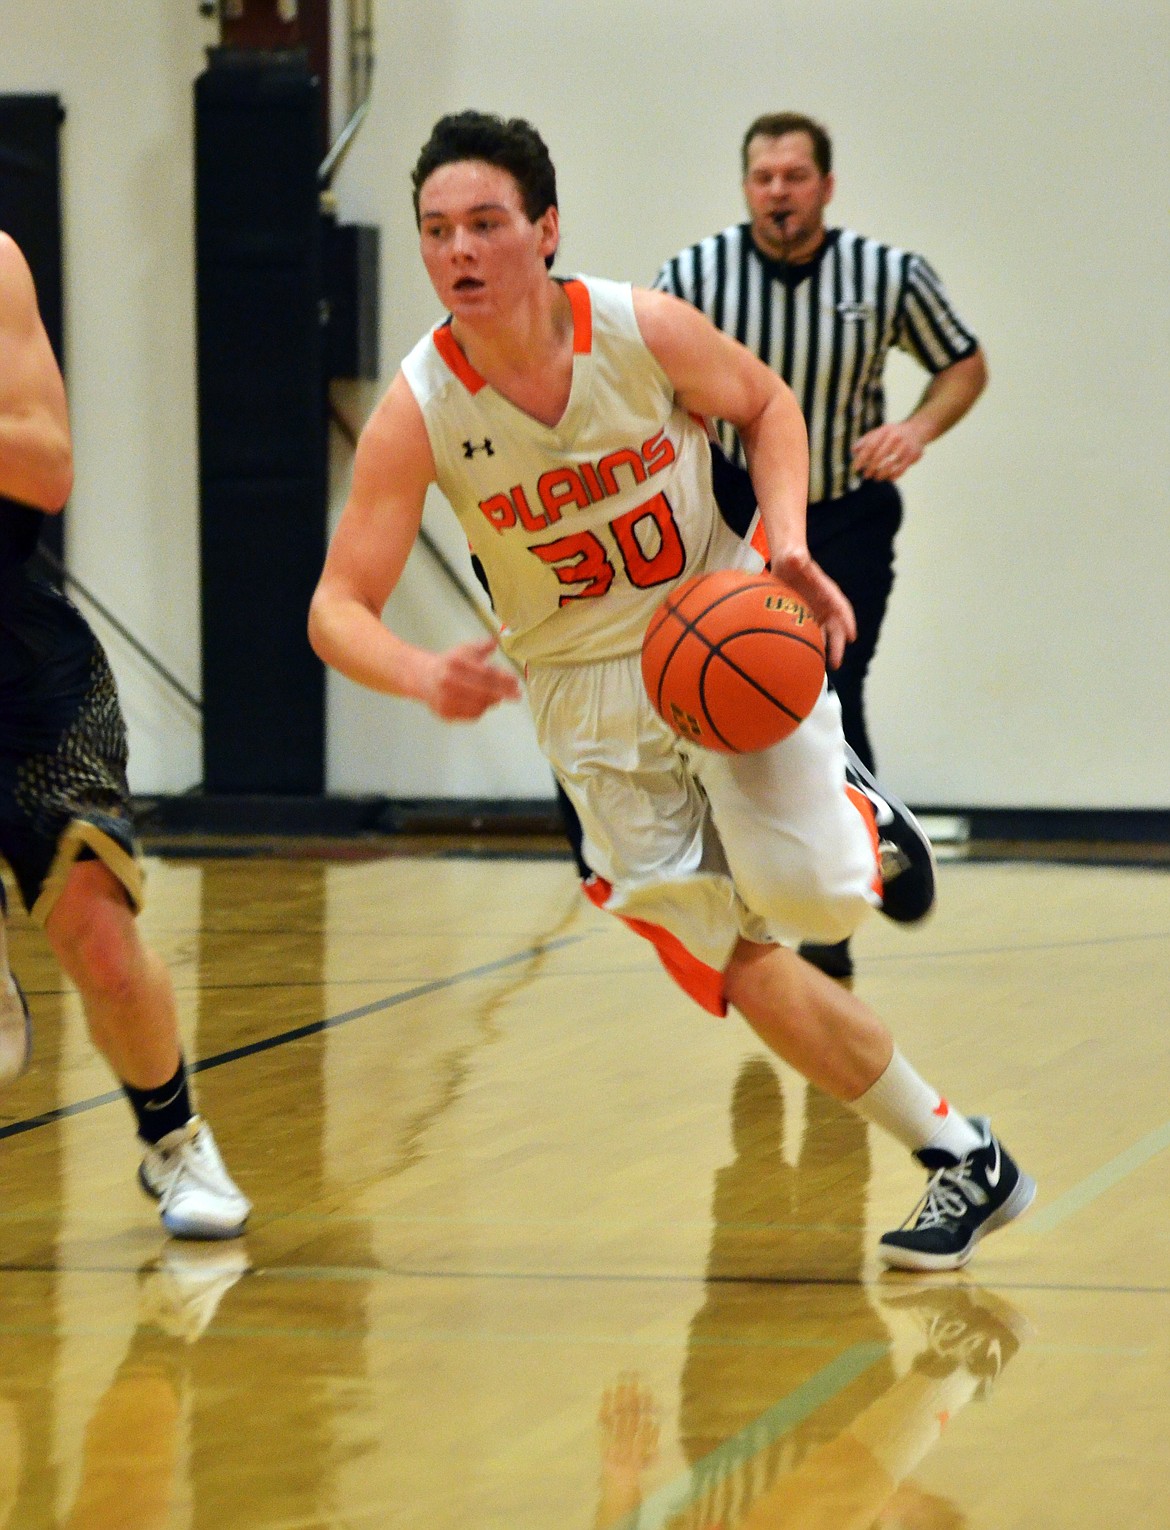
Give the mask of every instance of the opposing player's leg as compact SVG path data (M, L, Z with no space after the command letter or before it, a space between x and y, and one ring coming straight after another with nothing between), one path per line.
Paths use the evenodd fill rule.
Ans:
M159 1087L173 1077L178 1061L179 1043L173 998L167 973L158 957L141 942L125 891L105 864L93 857L74 862L46 921L45 934L58 961L80 993L91 1038L120 1080L141 1091Z
M79 991L94 1042L116 1074L131 1104L146 1151L141 1176L144 1186L160 1200L164 1225L176 1236L221 1238L238 1235L251 1208L223 1169L209 1131L193 1113L178 1037L173 992L162 962L144 946L133 918L143 897L126 774L126 733L112 673L102 649L78 612L56 591L30 580L21 589L24 625L37 632L45 661L22 678L22 733L0 739L0 850L16 878L23 902Z
M134 1113L145 1151L139 1176L144 1189L159 1201L163 1224L175 1237L226 1238L240 1234L252 1208L224 1168L209 1127L194 1113L179 1038L173 989L164 964L141 940L124 886L100 858L74 861L45 921L45 933L59 962L79 991L92 1039L119 1080Z

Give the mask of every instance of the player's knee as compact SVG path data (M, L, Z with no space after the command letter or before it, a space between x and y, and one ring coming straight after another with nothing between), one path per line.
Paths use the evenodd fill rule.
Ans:
M89 908L87 917L63 918L49 928L50 941L63 967L83 995L101 1000L104 1004L116 1006L128 1000L134 991L138 968L137 953L132 929L117 911L100 905Z
M749 906L775 931L798 934L801 939L824 943L836 943L850 937L866 916L870 905L863 891L830 879L814 866L807 866L799 876L766 881L754 895L748 897Z

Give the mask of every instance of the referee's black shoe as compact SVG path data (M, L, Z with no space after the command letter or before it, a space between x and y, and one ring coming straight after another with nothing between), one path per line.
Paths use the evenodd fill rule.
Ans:
M953 1270L967 1263L979 1239L1021 1215L1035 1199L1036 1185L1019 1167L992 1133L988 1119L974 1116L971 1121L982 1141L960 1158L942 1149L923 1148L913 1155L932 1173L925 1194L903 1228L884 1234L879 1241L878 1256L888 1267L924 1271Z
M852 978L854 974L854 968L849 939L829 944L810 942L802 942L798 948L798 954L805 960L830 977L842 981Z
M915 923L924 919L933 909L936 899L935 861L929 837L904 803L879 785L847 743L845 749L847 783L865 796L872 807L877 828L881 871L883 885L881 911L896 923Z

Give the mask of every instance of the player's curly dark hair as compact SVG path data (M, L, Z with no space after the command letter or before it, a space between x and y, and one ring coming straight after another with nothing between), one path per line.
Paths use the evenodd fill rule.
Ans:
M504 119L497 115L470 110L444 116L436 123L416 162L412 175L413 203L417 225L420 215L420 190L426 179L444 164L465 160L480 160L503 169L513 176L520 188L525 214L534 223L549 207L557 207L556 171L542 137L530 123L521 118Z

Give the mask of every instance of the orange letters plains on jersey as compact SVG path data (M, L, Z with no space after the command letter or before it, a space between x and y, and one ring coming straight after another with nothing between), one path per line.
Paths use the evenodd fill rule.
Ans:
M564 510L572 505L582 509L623 492L624 487L640 485L649 477L663 471L677 460L674 445L664 428L641 444L641 448L623 447L607 454L596 463L584 462L574 468L566 466L546 471L537 482L533 498L538 499L546 513L543 517L535 513L523 486L517 485L479 501L479 509L500 534L518 525L530 532L542 530L560 519ZM619 470L629 475L629 485L619 480Z

